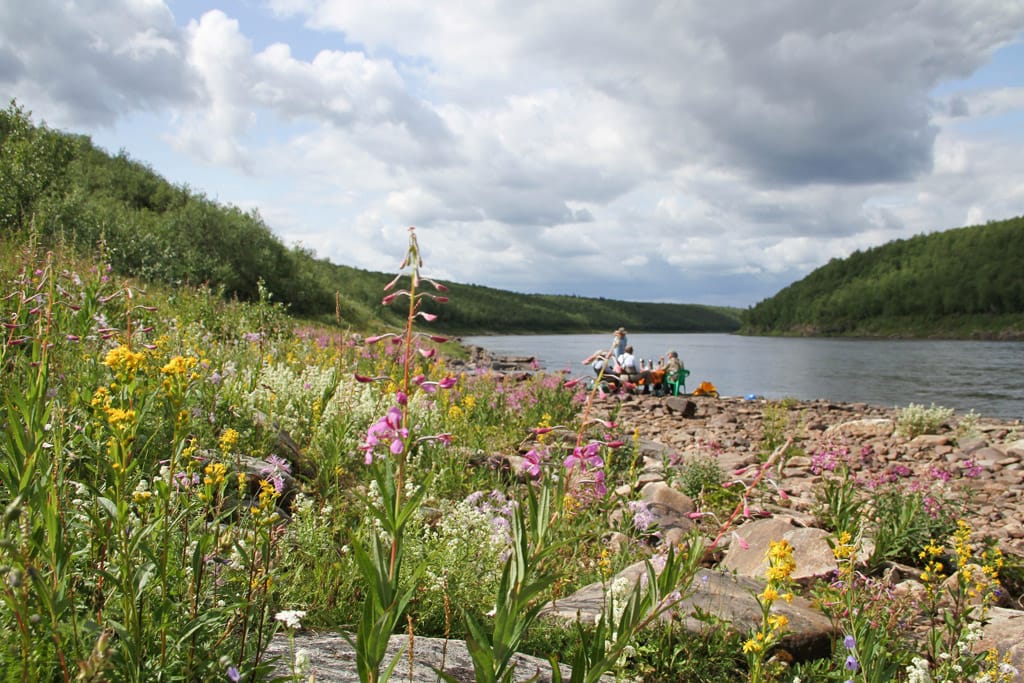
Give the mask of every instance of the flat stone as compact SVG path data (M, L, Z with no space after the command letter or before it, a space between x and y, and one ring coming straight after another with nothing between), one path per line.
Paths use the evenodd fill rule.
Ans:
M893 420L888 418L864 418L834 425L825 430L825 436L834 438L842 436L854 438L887 437L891 435L895 429L895 424Z
M405 635L393 635L390 639L382 668L398 657L398 662L392 674L392 680L419 683L436 683L439 677L432 667L438 667L461 683L474 683L476 679L471 659L464 641L419 637L413 638L413 662L411 668L409 660L409 638ZM299 632L294 636L294 651L304 650L309 653L311 669L306 675L313 674L317 683L357 683L359 679L356 668L354 648L338 633L325 633ZM544 659L516 653L513 659L515 666L513 680L518 682L535 680L548 682L552 680L550 663ZM268 646L268 656L280 658L272 673L291 681L293 654L292 644L286 634L278 632ZM568 680L571 670L568 666L561 666L562 675Z

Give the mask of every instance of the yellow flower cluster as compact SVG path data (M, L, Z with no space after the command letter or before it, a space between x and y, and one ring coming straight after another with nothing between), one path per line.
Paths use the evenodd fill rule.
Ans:
M136 410L111 407L106 407L107 419L109 424L116 429L126 430L135 420L136 414Z
M206 465L205 470L204 485L216 487L223 483L226 477L227 467L224 463L217 462L213 462Z
M195 357L189 357L175 356L168 361L161 369L162 374L173 376L179 376L184 375L190 371L198 362Z
M919 557L924 563L925 568L920 577L922 582L928 587L929 591L934 591L936 585L940 583L946 578L944 566L940 559L944 551L944 547L932 541L925 546L923 550L919 553Z
M133 351L128 346L117 346L109 351L102 363L111 369L116 374L131 378L145 364L145 354Z
M226 454L230 453L234 446L238 443L240 435L234 428L226 428L219 439L219 447L222 452Z

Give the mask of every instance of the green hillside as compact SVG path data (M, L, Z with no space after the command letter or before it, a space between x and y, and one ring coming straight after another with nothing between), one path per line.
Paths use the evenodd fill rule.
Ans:
M899 336L918 337L1024 339L1024 276L1020 273L1024 257L1024 216L979 226L965 227L896 241L833 261L744 312L742 334Z
M13 102L0 115L0 235L7 237L30 234L49 243L72 246L84 255L97 252L120 274L163 285L207 288L226 297L250 302L268 294L295 315L326 322L340 320L344 326L359 330L401 324L400 312L380 308L382 288L392 275L333 264L302 247L286 247L257 213L219 204L187 186L176 186L122 152L113 156L95 147L89 138L34 125L29 114ZM739 310L695 305L639 303L569 296L527 295L467 284L451 284L451 303L437 309L437 328L448 333L580 332L606 330L623 324L634 330L670 332L731 332L739 327ZM398 264L380 264L385 269Z

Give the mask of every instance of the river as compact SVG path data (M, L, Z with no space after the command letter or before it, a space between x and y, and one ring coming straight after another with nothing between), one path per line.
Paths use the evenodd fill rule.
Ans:
M1024 343L1016 342L753 337L723 334L636 334L628 335L638 357L656 360L674 348L691 372L686 385L691 392L701 381L711 381L723 396L761 396L768 398L825 399L840 402L860 402L889 407L902 407L912 403L953 408L960 414L973 410L980 415L1012 420L1024 418ZM599 348L611 347L611 334L605 335L528 335L465 337L463 343L479 345L498 355L534 356L545 370L569 369L573 375L593 375L580 361Z

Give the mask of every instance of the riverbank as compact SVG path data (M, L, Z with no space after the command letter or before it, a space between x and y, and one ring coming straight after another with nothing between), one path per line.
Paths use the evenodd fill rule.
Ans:
M933 482L940 478L951 495L963 498L972 512L973 527L978 535L997 539L1008 551L1024 554L1024 427L1021 422L982 417L968 419L955 415L936 431L911 438L897 433L900 409L857 403L838 403L826 401L748 400L738 397L660 397L622 394L610 396L597 403L597 414L607 418L613 415L641 440L661 444L683 460L714 454L724 471L733 471L759 463L769 433L793 435L796 454L786 459L777 480L790 498L781 502L789 512L810 516L817 502L814 494L829 471L815 468L815 456L824 452L848 452L850 469L864 482L892 481Z

